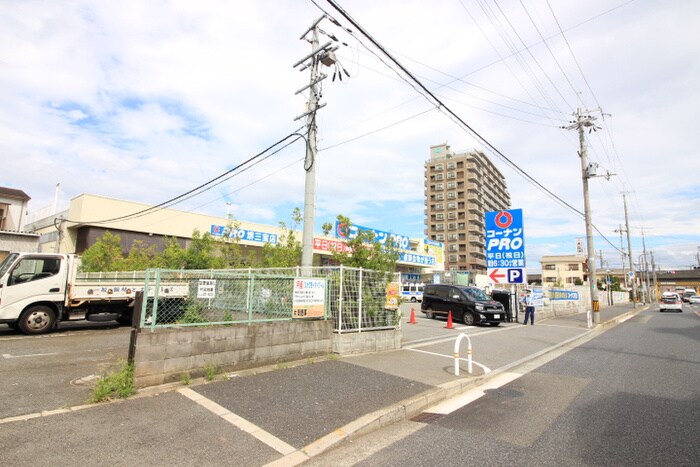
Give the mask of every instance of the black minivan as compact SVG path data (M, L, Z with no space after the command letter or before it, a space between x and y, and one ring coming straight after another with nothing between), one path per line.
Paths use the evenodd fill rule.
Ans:
M454 319L468 325L487 323L493 326L497 326L506 319L506 314L503 306L500 302L493 300L481 289L471 286L458 286L443 284L430 284L425 286L421 306L421 311L426 314L426 318L433 318L437 316L447 316L451 310Z

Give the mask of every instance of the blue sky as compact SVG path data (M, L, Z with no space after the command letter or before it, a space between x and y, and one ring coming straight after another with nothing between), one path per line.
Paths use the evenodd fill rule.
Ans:
M323 13L312 2L299 0L64 2L2 0L0 20L0 147L3 157L0 185L24 190L31 198L30 211L38 212L53 204L56 183L60 183L60 205L83 192L153 204L163 202L229 170L300 127L293 119L303 113L306 96L293 94L308 82L309 75L291 66L310 52L310 44L298 38ZM440 0L388 1L354 0L339 4L450 108L520 168L578 210L583 210L581 174L576 133L564 129L577 107L593 110L601 130L587 135L589 158L614 176L590 179L592 219L605 238L595 234L595 250L601 250L607 267L620 267L618 226L625 223L621 192L627 192L634 261L642 252L642 232L658 266L667 269L696 266L700 235L696 118L700 100L700 3L695 1L653 2L634 0L575 2L561 0L509 1ZM344 42L336 53L349 78L324 81L322 101L328 104L318 114L317 228L342 213L358 224L413 237L423 236L423 168L431 145L447 142L456 150L483 149L505 175L514 208L523 208L529 271L538 270L541 255L574 254L576 238L585 237L584 220L534 187L377 59L367 41L324 19L320 28ZM296 142L247 171L176 208L224 216L229 202L235 218L266 224L289 223L293 207L304 207L303 143ZM317 1L346 28L350 25L324 1Z

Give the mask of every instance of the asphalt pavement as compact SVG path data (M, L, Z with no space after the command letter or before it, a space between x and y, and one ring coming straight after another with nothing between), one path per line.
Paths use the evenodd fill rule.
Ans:
M144 390L127 400L59 408L0 419L0 457L5 465L57 466L82 464L119 466L124 465L234 465L238 466L297 465L346 439L361 435L404 418L418 416L428 407L480 385L535 358L589 336L629 317L646 308L626 304L600 309L600 325L588 329L586 313L537 321L534 326L512 322L496 327L449 325L443 320L429 320L416 311L416 324L402 323L402 350L336 358L316 359L222 375L213 381L196 380L187 385L178 383ZM470 375L468 358L471 352L472 362Z

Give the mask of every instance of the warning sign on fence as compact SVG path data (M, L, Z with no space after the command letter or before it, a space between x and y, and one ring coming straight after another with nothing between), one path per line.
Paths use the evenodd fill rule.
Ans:
M216 284L216 279L200 279L198 283L197 298L202 298L206 299L215 298Z
M302 278L298 278L294 280L293 303L293 318L321 318L325 316L326 279L306 279Z

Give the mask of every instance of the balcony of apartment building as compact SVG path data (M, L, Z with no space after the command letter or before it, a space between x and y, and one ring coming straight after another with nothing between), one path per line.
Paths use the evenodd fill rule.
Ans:
M483 215L471 214L470 214L468 218L469 222L471 222L479 225L483 227L484 225L484 220Z

